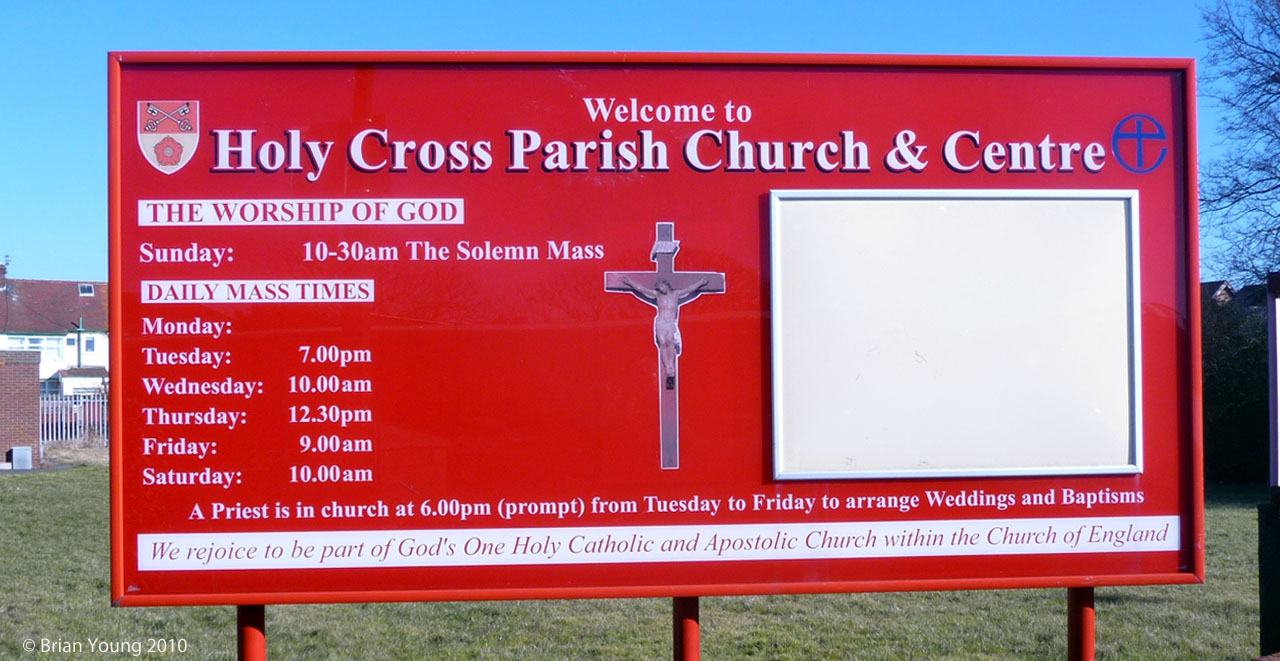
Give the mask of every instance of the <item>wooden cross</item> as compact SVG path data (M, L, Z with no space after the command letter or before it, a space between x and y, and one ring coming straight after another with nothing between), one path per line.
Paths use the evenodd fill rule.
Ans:
M662 470L679 468L678 377L678 357L682 350L678 321L680 307L703 294L717 294L726 292L725 275L717 272L683 272L674 270L674 258L679 249L679 241L674 239L674 223L660 221L656 226L656 237L650 259L658 265L655 271L605 273L605 289L609 292L630 294L655 307L654 335L659 357L660 462Z

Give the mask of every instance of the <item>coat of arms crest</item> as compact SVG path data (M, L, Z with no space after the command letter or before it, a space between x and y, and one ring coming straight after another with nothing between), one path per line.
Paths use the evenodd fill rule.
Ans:
M143 155L150 164L164 174L172 174L186 165L193 156L199 141L199 101L190 100L186 101L138 101L138 141Z

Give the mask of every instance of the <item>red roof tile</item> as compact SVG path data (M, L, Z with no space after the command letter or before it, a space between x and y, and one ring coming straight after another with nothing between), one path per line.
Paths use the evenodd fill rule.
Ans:
M106 283L97 282L85 283L65 281L6 279L0 271L0 284L3 288L3 298L0 302L0 333L46 333L61 334L74 330L82 318L85 330L106 332L108 315ZM80 284L93 286L93 296L80 296Z
M73 368L66 368L59 371L60 377L72 377L107 378L109 374L106 368L100 367L75 367Z

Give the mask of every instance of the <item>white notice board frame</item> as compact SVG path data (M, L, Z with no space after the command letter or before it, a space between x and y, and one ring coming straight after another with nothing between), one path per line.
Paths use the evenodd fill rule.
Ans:
M1268 303L1269 401L1269 464L1270 484L1273 490L1272 503L1278 503L1276 491L1280 486L1280 327L1280 272L1270 272L1267 279Z
M773 190L770 201L772 371L774 476L781 480L1130 474L1142 473L1142 410L1138 192L1134 190Z

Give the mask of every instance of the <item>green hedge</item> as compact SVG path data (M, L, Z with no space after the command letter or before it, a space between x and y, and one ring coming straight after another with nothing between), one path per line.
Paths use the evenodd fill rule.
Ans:
M1204 302L1202 307L1203 331L1203 388L1205 467L1206 479L1214 482L1265 483L1269 480L1268 363L1267 321L1264 307L1253 308Z

